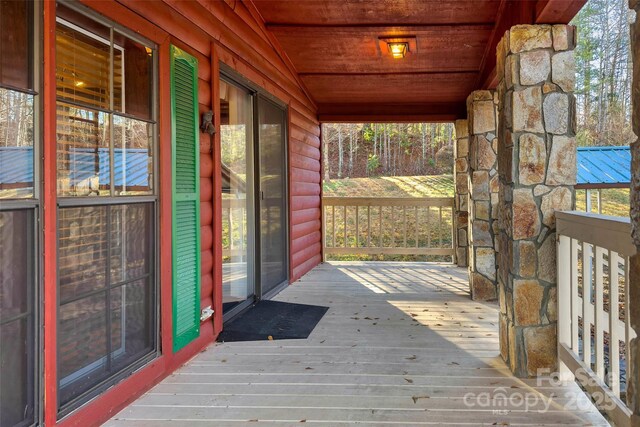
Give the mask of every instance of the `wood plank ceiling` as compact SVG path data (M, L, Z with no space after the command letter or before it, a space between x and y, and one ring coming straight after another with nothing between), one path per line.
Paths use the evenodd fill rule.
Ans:
M500 38L510 26L520 23L568 23L587 0L273 0L252 0L253 5L295 69L313 101L318 105L321 121L448 121L465 116L465 99L472 90L495 87L495 48ZM381 37L415 37L415 44L404 59L394 59L379 41Z

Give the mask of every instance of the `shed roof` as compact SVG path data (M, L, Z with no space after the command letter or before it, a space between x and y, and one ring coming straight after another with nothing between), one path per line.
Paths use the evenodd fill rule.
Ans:
M594 187L612 187L629 185L630 181L630 170L631 158L630 147L626 146L605 146L603 147L578 147L577 152L577 186L585 188Z

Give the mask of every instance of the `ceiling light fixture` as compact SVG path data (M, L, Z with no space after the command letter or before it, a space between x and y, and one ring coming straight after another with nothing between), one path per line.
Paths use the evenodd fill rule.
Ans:
M388 49L394 59L401 59L405 57L405 56L409 50L408 42L387 42Z
M404 58L408 55L414 55L417 51L416 36L383 36L378 38L379 52L383 57L387 55L395 59L400 59Z

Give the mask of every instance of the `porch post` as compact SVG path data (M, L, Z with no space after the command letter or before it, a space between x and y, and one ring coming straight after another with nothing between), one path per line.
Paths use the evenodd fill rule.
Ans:
M631 167L631 212L632 236L638 252L630 258L629 279L629 305L628 309L631 327L635 330L637 337L630 342L630 359L627 378L628 391L627 396L627 404L633 413L631 426L640 426L640 140L636 139L631 145L632 162ZM636 20L631 26L631 39L633 60L632 109L633 130L636 136L640 136L640 4L640 0L629 0L630 8L636 11Z
M467 267L468 263L468 201L469 197L468 184L468 160L469 148L468 127L467 120L456 120L455 124L456 138L456 142L454 146L454 153L455 165L454 169L455 191L455 212L456 234L456 259L458 267Z
M497 95L494 91L480 90L471 93L467 99L467 112L469 132L469 170L468 174L469 184L469 275L471 295L473 300L493 300L497 298L497 285L495 232L497 232L497 210L499 182L497 172L497 151L498 147L497 128Z
M573 93L575 85L574 38L574 27L565 25L518 25L506 32L497 49L498 96L499 100L498 169L500 179L498 216L499 226L499 267L500 333L501 353L515 375L523 377L540 375L542 369L556 370L557 338L556 334L557 312L555 210L571 210L575 205L574 187L576 180L575 105Z

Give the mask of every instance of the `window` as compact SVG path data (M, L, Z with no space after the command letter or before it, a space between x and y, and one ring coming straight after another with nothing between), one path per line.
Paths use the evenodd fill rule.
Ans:
M155 273L156 199L154 182L155 170L155 47L122 29L84 13L71 4L59 3L57 7L56 50L57 134L58 248L58 373L60 414L64 415L154 356L157 346Z
M35 226L38 215L38 190L35 185L38 169L35 162L37 156L36 107L38 98L34 68L35 11L31 1L0 0L0 426L27 426L36 423L37 403L35 397L37 389L36 329L37 321L36 305L37 297L37 235Z

